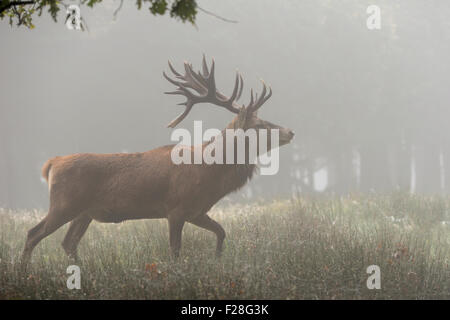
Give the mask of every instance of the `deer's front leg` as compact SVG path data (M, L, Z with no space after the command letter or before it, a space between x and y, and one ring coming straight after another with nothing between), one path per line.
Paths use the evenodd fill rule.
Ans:
M179 215L178 216L176 212L168 217L169 229L169 238L171 251L174 257L178 258L181 247L182 231L185 222L184 218Z

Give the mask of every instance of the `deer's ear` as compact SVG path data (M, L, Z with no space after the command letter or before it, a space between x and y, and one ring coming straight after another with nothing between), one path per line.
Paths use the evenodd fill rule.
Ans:
M240 111L237 117L237 121L235 123L235 128L233 129L244 129L246 123L248 111L247 112L247 108L241 106Z

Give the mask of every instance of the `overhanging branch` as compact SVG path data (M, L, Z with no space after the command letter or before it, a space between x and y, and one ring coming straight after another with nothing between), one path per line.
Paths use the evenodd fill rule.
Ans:
M12 1L2 6L0 4L0 14L9 9L12 7L14 7L20 5L30 5L35 3L35 1Z

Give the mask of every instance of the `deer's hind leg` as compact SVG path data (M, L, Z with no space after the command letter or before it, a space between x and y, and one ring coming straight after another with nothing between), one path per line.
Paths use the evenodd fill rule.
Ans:
M189 220L189 222L199 227L203 228L212 232L216 234L217 239L216 250L216 257L220 257L223 247L223 242L225 238L226 234L225 231L219 223L212 219L206 214L199 216L192 220Z
M73 215L69 215L63 210L59 210L50 208L49 212L45 218L38 224L34 227L28 231L27 237L21 260L23 266L26 266L30 259L33 250L40 241L55 231L66 223L73 219Z
M62 243L62 246L68 256L77 260L77 247L81 239L85 233L90 224L92 220L90 216L86 214L82 214L76 218L72 221L64 239Z

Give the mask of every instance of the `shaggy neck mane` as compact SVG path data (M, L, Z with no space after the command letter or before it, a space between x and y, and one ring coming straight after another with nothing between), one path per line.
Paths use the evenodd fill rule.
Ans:
M257 166L254 164L250 164L248 160L248 145L246 144L246 164L237 164L237 154L234 155L234 164L226 164L226 139L225 128L221 133L223 141L223 164L216 164L208 165L213 171L213 173L217 180L217 184L221 190L222 196L232 192L238 190L246 184L253 176L257 169ZM209 141L203 144L203 149L207 146L216 142L216 139L220 136L216 136ZM236 140L235 145L236 147Z

